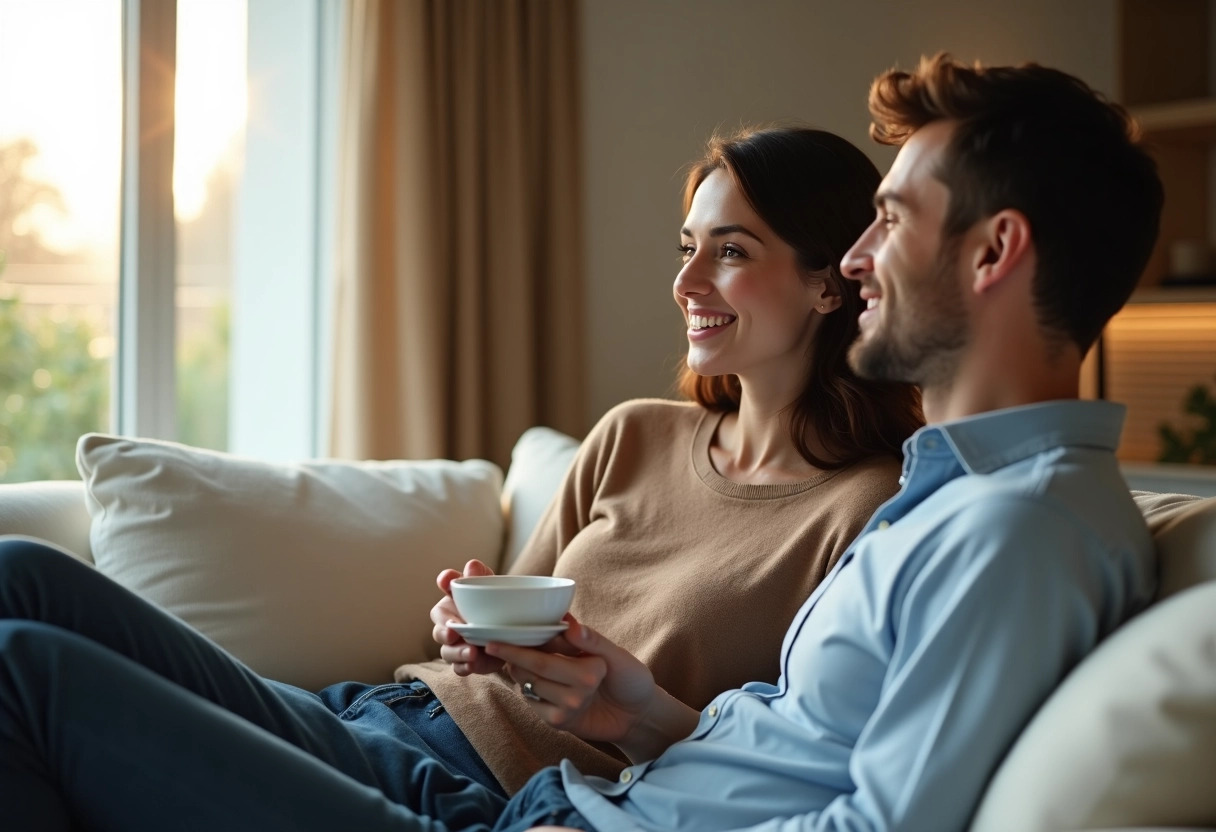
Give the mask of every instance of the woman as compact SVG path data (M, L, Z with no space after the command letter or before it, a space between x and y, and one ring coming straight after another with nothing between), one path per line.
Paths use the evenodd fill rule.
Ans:
M776 680L778 643L790 618L876 507L897 488L899 443L921 423L913 389L860 381L844 362L861 307L855 285L840 279L839 259L870 221L878 173L861 151L828 132L789 128L757 131L715 143L688 177L675 297L686 321L689 350L680 385L692 402L636 401L610 411L584 441L566 482L517 563L516 572L551 572L579 579L574 614L650 664L660 684L697 708L720 690L754 679ZM415 804L421 791L441 795L427 806L451 828L462 828L463 816L445 808L443 794L463 793L462 804L499 801L541 765L568 755L587 773L616 771L618 758L540 723L487 654L461 641L445 624L456 612L446 597L431 611L445 664L405 666L391 685L341 684L315 694L260 678L203 637L79 563L37 543L0 541L0 671L0 801L11 829L65 829L82 822L123 828L350 828L355 817L368 828L420 828L400 804ZM456 572L439 576L444 590Z
M754 679L777 680L777 650L756 651L755 639L777 646L791 618L872 513L897 488L899 445L922 422L915 392L908 387L860 380L845 361L862 307L857 285L838 274L839 259L873 218L873 195L881 176L863 152L830 133L802 128L758 130L711 142L707 155L690 169L685 186L680 269L672 290L687 327L688 352L678 385L690 404L655 400L625 403L607 414L583 442L567 480L511 571L576 578L580 587L571 612L652 667L658 685L698 709L722 691ZM424 681L508 793L514 793L536 770L569 757L582 772L614 777L624 761L541 722L504 674L459 679L438 662L399 668L397 679ZM431 611L442 656L461 675L494 673L501 666L445 625L462 619L448 596ZM438 577L442 590L459 574L450 570ZM466 574L488 574L483 564L472 563Z

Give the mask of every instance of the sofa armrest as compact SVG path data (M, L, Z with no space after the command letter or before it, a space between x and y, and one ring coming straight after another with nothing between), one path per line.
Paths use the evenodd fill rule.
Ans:
M90 519L85 500L83 483L79 481L63 480L8 484L0 484L0 535L22 535L41 539L63 548L82 561L92 563L90 540Z

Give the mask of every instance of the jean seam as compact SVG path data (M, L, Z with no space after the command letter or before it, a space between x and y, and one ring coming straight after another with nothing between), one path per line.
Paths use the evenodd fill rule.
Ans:
M365 703L388 690L402 688L409 688L408 683L389 683L373 687L361 694L345 709L339 714L340 718L345 719L362 708ZM432 694L428 689L418 690L410 688L408 693L386 700L377 700L386 705L412 698L423 699Z

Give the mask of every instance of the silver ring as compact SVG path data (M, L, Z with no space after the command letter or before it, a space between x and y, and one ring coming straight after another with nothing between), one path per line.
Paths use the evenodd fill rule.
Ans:
M535 692L533 681L527 681L521 684L520 688L522 696L527 699L533 701L541 701L541 697Z

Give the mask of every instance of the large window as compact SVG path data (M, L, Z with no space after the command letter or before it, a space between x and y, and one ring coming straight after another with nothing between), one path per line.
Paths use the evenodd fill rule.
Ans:
M119 269L119 195L121 168L122 8L120 0L89 0L85 2L0 0L0 481L75 477L74 439L83 432L110 429L111 379Z
M303 457L323 448L325 423L323 342L327 288L329 179L335 128L332 115L339 3L315 0L0 0L0 482L76 477L73 446L82 432L101 431L150 436L267 457Z

